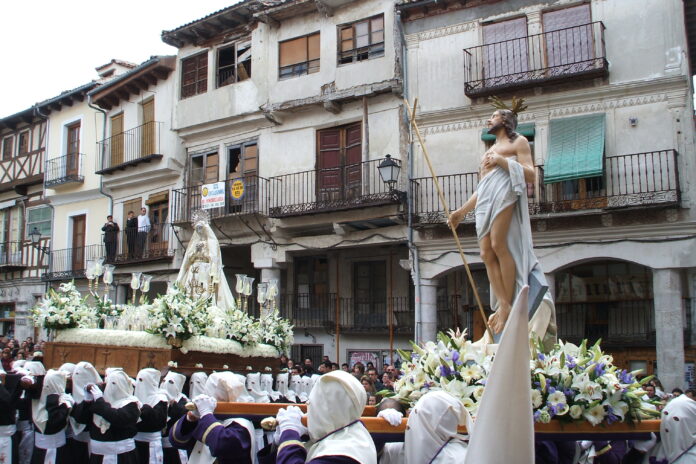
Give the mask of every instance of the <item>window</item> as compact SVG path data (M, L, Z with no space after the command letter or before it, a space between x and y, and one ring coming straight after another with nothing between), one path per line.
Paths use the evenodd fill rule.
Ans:
M228 152L228 178L236 178L246 176L251 176L257 174L257 156L258 152L257 147L257 143L254 141L235 146L229 147Z
M230 84L251 78L251 41L247 40L235 44L218 49L217 56L216 84L217 88Z
M191 156L191 172L190 185L198 185L208 183L213 183L218 181L218 173L219 157L217 152L212 153L202 154L196 154Z
M384 56L384 18L382 14L374 17L347 25L339 26L339 64L351 63L377 57Z
M386 326L387 304L386 261L367 261L354 263L353 287L354 299L354 319L363 327L382 327Z
M522 17L483 25L484 59L484 78L495 78L528 71L528 65L527 21L526 17Z
M279 79L283 79L318 72L320 68L320 33L317 33L285 41L279 43Z
M14 137L10 136L3 139L2 148L2 158L3 160L7 160L12 159L13 155L13 145Z
M30 130L25 131L20 133L18 140L18 155L22 155L28 153L30 150Z
M51 234L51 209L47 206L43 206L41 207L27 209L26 218L26 237L30 239L29 235L35 226L41 233L41 236L49 237Z
M207 80L208 56L207 51L185 59L181 60L182 71L181 94L181 99L207 92Z

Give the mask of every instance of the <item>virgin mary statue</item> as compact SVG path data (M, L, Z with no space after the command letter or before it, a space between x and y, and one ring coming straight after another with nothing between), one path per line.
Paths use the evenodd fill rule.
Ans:
M212 298L212 304L217 306L226 311L235 310L237 306L224 274L219 242L210 226L207 213L203 210L198 210L193 213L194 225L194 232L185 253L181 268L176 280L178 286L193 298Z

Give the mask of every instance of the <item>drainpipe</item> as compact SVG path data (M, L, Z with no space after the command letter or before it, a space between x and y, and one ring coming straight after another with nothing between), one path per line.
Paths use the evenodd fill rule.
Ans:
M88 95L88 106L93 109L103 114L102 140L106 140L106 125L107 115L106 111L93 104L91 95ZM108 214L111 215L113 214L113 197L109 194L104 191L103 184L103 175L99 175L99 192L103 195L109 199L109 207ZM101 159L103 159L104 154L103 145L102 148Z
M48 158L48 138L49 132L48 115L43 114L38 106L34 106L34 111L36 116L46 122L45 143L45 155L46 159L44 161L44 172L45 174ZM51 219L52 235L54 228L55 210L53 205L48 201L47 205L51 208ZM52 257L52 253L49 246L47 267L49 274L51 271ZM47 294L50 287L50 282L47 278L45 285L45 294ZM51 246L53 245L51 236ZM45 182L44 184L44 192L45 190Z
M414 208L414 204L413 191L410 187L410 182L413 177L414 171L413 140L412 131L412 127L408 118L408 112L405 110L404 115L405 122L409 128L409 141L407 154L408 158L408 165L407 206L408 210L407 221L407 240L408 246L411 256L411 271L414 284L415 294L415 318L414 336L416 343L422 342L422 329L421 325L422 317L420 272L419 259L419 252L414 240L413 218ZM409 99L408 89L407 58L407 50L405 37L400 12L396 10L396 21L401 41L402 53L402 68L403 95L407 102Z

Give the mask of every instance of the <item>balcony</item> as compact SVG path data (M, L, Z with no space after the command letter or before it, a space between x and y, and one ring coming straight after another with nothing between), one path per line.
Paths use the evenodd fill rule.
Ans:
M212 219L228 216L235 216L255 214L268 215L268 203L269 197L268 186L269 180L255 175L249 175L234 179L228 179L225 183L225 207L206 209ZM192 212L201 208L201 192L202 188L200 185L174 190L171 205L172 222L178 224L192 221Z
M66 155L52 159L46 160L46 165L44 179L44 184L46 188L54 188L60 185L70 183L82 183L84 180L84 174L83 167L85 155L80 153Z
M28 266L25 260L24 243L20 241L12 241L0 243L0 272L11 272L25 269Z
M595 209L612 209L639 206L674 205L680 202L679 176L676 150L663 150L658 151L609 157L604 158L604 176L549 184L543 184L543 166L539 166L538 174L539 190L539 198L530 209L530 213L556 213L569 211Z
M608 210L639 206L660 206L677 205L680 201L680 194L677 155L675 149L608 157L604 157L604 171L603 176L548 184L543 184L544 166L537 166L537 188L528 187L530 214L542 214L586 211L595 209ZM437 224L445 222L445 216L432 177L411 179L411 186L414 203L415 222L422 224ZM475 192L478 184L478 172L437 176L450 212L457 209ZM466 217L473 220L473 214Z
M173 236L170 224L154 224L149 227L126 229L117 233L102 235L105 262L118 265L132 264L162 260L171 260L175 254L172 245Z
M388 315L390 308L393 313L392 326L395 334L412 334L414 326L414 312L407 297L398 297L386 298L382 301L371 301L352 298L338 297L332 293L326 294L292 294L282 295L280 308L283 316L291 320L292 324L299 329L322 328L330 332L336 332L337 325L341 333L382 333L389 332L390 327Z
M594 22L578 26L464 49L465 83L465 94L471 98L488 96L504 92L564 81L572 81L608 76L604 34L605 27L602 22Z
M377 168L384 158L365 162L322 169L318 169L283 175L270 178L271 193L269 215L276 218L338 211L350 209L401 203L398 192L391 190L381 179ZM401 166L400 160L393 159Z
M48 271L43 276L43 280L67 280L85 277L85 270L87 261L100 258L105 256L104 247L101 243L97 245L93 245L56 250L50 252L49 265Z
M0 160L0 192L13 190L22 195L26 194L27 187L31 185L44 183L44 148L37 150L33 151L5 160Z
M129 167L142 163L160 159L164 156L160 152L160 142L161 122L151 121L98 142L98 148L101 157L97 165L97 174L112 174L118 170L124 170Z

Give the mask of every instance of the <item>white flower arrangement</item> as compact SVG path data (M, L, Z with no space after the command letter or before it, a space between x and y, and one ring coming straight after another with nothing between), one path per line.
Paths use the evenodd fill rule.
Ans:
M178 363L174 361L169 361L167 365L171 368L178 368Z
M55 338L56 342L83 344L96 342L100 344L127 347L170 349L171 348L162 337L142 331L132 331L101 329L76 329L78 328L58 331Z
M259 330L257 338L274 347L281 353L287 352L289 348L294 342L293 325L286 319L282 318L277 310L275 310L265 315L259 320Z
M150 307L148 332L163 335L167 338L186 340L193 336L202 334L211 323L211 318L206 310L210 299L201 299L195 300L188 296L176 283L165 295L158 296Z
M586 421L594 425L617 422L630 422L659 415L654 405L641 399L645 393L641 388L651 377L638 381L636 377L637 372L628 372L614 367L612 357L602 352L598 342L588 349L584 340L580 347L560 341L550 352L545 353L540 343L534 346L530 363L530 394L536 422L547 423L553 419L564 421ZM492 357L466 339L466 333L451 332L438 334L437 343L428 342L423 346L413 345L413 353L400 351L403 375L394 385L394 398L406 403L413 404L425 393L432 390L444 390L459 398L471 414L475 416L492 362Z
M195 366L195 368L203 368L203 364L201 363L196 363Z
M248 346L243 346L238 341L204 336L194 336L184 342L183 348L187 348L190 351L224 354L231 354L243 357L278 357L279 353L274 347L263 344L259 344Z
M96 326L97 320L97 312L95 308L88 306L73 282L69 282L60 284L58 291L49 288L47 295L32 309L32 316L35 326L50 329L66 329L79 327L84 328Z

